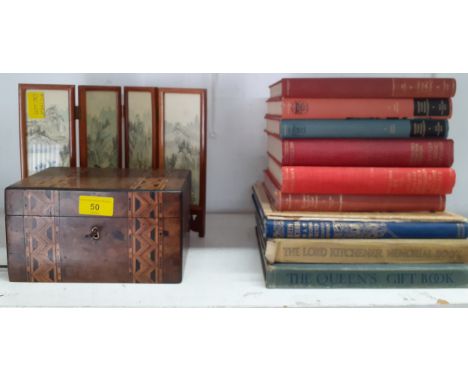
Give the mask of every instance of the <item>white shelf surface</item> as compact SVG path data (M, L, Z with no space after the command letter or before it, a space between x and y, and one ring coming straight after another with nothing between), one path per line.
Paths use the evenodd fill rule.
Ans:
M89 284L9 283L6 269L0 269L0 306L19 307L189 307L365 307L388 306L468 306L468 289L303 289L299 290L285 289L267 289L265 285L254 230L254 216L249 214L212 214L207 216L207 235L202 240L192 233L190 249L184 263L183 283L173 285L111 284Z

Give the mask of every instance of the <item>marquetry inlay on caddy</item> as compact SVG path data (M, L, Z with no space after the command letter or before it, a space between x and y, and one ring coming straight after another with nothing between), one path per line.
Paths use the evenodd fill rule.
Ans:
M139 283L154 283L161 281L161 272L162 240L160 239L163 229L161 204L162 200L162 193L156 192L129 192L129 199L130 212L129 217L129 252L130 272L132 273L133 281Z
M160 191L165 189L168 181L167 178L162 177L159 177L155 178L141 178L136 181L130 188L130 189L135 190L158 190Z
M48 190L24 190L24 215L35 216L58 216L59 200L58 191Z
M58 235L58 226L55 217L24 216L24 225L26 244L26 271L28 281L47 282L54 282L61 281L61 273L60 250L58 243L56 239Z

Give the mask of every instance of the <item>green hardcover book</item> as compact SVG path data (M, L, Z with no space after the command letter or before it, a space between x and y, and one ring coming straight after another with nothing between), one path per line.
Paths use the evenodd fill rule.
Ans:
M267 288L405 288L459 288L468 286L468 265L462 264L327 264L294 264L290 263L274 264L268 264L265 257L265 242L260 229L257 225L256 231L264 274Z

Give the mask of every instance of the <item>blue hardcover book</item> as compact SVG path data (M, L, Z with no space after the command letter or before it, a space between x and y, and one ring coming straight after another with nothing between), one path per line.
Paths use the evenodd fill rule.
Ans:
M449 129L447 120L432 120L384 119L359 119L337 120L285 120L273 119L267 116L267 131L277 135L284 139L301 138L409 138L413 137L436 138L447 138Z
M257 214L262 225L262 230L266 238L304 238L327 239L445 239L464 239L468 237L468 224L465 218L459 215L442 212L388 213L304 213L296 214L289 212L283 212L273 211L261 183L257 183L254 187L253 199Z

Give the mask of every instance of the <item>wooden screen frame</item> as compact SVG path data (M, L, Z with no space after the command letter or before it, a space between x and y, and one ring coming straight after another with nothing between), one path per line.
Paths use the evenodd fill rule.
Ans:
M122 107L121 92L122 90L120 86L78 86L79 98L80 130L79 128L80 160L80 167L88 168L87 132L86 107L86 95L88 91L104 91L117 93L117 143L118 149L117 164L117 168L123 168L122 157Z
M21 178L23 179L29 176L27 146L27 120L26 116L27 112L26 99L26 92L29 90L64 90L68 92L70 140L69 138L70 152L70 167L76 167L76 141L75 137L76 131L75 119L76 121L75 108L75 85L36 84L18 84L19 102L19 111L20 133L20 151L21 173Z
M171 93L180 94L196 94L200 96L200 183L199 202L197 205L191 204L191 213L192 217L190 222L190 226L193 231L198 232L200 237L204 237L205 233L206 211L206 171L207 155L206 151L207 107L207 93L206 89L185 88L158 88L158 122L159 144L159 168L164 169L165 165L164 154L164 140L165 136L164 125L164 96Z
M152 105L152 135L153 133L152 142L152 168L157 170L159 161L158 148L159 143L158 126L158 89L154 87L137 87L132 86L128 87L124 87L124 107L123 111L124 125L125 149L125 168L129 168L129 158L130 154L129 149L129 138L128 103L128 92L139 92L150 93Z

